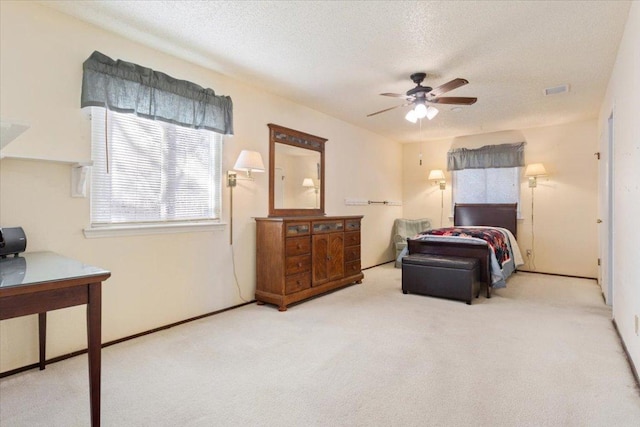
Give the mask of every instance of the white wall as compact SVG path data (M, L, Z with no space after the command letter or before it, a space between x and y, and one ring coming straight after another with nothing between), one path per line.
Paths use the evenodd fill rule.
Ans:
M640 3L633 1L628 19L598 121L600 133L606 133L608 116L614 111L613 190L613 253L613 317L637 370L640 370L640 337L635 329L635 317L640 316L640 231L637 222L640 217L640 18ZM602 138L602 143L606 143L606 138Z
M385 200L401 200L402 150L400 144L216 73L135 43L34 3L20 2L0 2L0 112L2 117L29 121L31 128L7 147L6 153L76 161L90 159L90 123L79 107L83 61L96 49L113 58L134 62L201 85L233 98L235 135L225 141L223 170L231 169L241 149L257 150L268 160L268 123L274 123L326 138L326 211L328 215L363 214L362 267L372 266L394 258L389 243L394 218L401 216L402 207L344 206L344 198L351 197ZM29 251L49 250L112 270L112 277L103 285L103 342L109 341L181 320L241 303L233 277L228 231L85 239L81 230L89 224L89 199L70 198L70 166L57 163L3 159L0 163L0 226L23 226L27 234ZM255 182L239 181L234 193L234 252L239 285L244 299L251 300L255 289L255 217L268 214L268 177L257 173ZM37 322L35 316L29 316L0 322L0 372L37 362ZM86 348L84 307L77 307L50 312L48 328L48 358ZM223 220L228 221L228 190L225 186L223 197Z
M544 163L550 176L540 178L534 195L535 259L521 269L540 272L591 277L597 277L597 161L593 154L597 149L597 124L594 120L561 125L466 136L457 138L405 145L403 151L404 178L403 197L405 204L404 214L408 218L429 217L436 228L440 224L441 194L438 186L426 181L430 169L446 169L446 153L452 147L477 147L486 145L526 141L525 163ZM522 219L518 221L518 242L526 262L526 250L532 248L531 217L531 193L526 178L521 179L521 211ZM451 226L451 174L446 171L447 187L444 194L443 226ZM423 155L423 165L419 167L418 158L421 147Z

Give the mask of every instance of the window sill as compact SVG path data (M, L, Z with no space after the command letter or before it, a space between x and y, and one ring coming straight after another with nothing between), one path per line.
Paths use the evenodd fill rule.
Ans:
M123 225L114 225L98 227L86 227L83 231L86 238L96 238L124 236L179 233L194 232L203 232L220 231L225 229L227 224L223 222L204 221L202 222L186 222L170 223Z

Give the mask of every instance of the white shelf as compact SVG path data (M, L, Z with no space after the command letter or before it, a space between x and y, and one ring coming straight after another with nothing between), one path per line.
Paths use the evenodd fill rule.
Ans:
M75 167L86 166L93 166L93 161L78 160L56 159L46 158L34 156L6 154L2 152L4 148L24 132L29 129L30 125L27 122L18 120L2 118L0 120L0 159L11 159L37 161L44 161L71 165Z
M345 205L350 206L361 206L366 205L377 204L389 206L402 206L402 203L399 201L372 201L364 199L346 198L344 200Z
M368 200L362 199L345 198L345 205L350 206L354 206L369 205Z
M30 127L30 125L24 121L20 121L9 119L0 119L0 149L2 149Z
M41 161L67 165L71 167L71 197L76 197L85 198L87 195L87 188L88 176L91 166L93 166L93 161L89 160L88 161L70 160L61 159L41 158L32 156L14 155L5 155L0 150L0 159L10 159L32 161Z
M72 160L58 159L44 158L32 156L18 155L6 155L0 152L0 159L13 159L17 160L38 161L43 161L76 166L93 166L93 161L89 160L88 161Z

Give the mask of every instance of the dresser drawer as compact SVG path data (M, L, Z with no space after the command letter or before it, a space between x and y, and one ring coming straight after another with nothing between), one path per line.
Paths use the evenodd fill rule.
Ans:
M309 235L310 233L310 222L286 222L286 237L294 236Z
M289 275L303 272L307 272L311 270L311 255L300 255L302 256L287 257L286 260L285 274L288 276Z
M300 255L309 254L311 250L311 244L310 236L304 237L286 238L286 246L285 250L286 256L293 256Z
M353 261L355 260L359 260L360 258L360 246L354 246L350 247L345 247L344 258L345 262Z
M355 261L346 262L345 265L345 276L348 276L360 273L361 271L361 267L360 260Z
M360 234L359 230L354 232L346 232L345 235L345 246L353 246L360 245Z
M285 293L287 294L297 292L311 287L311 283L310 274L307 272L286 277L285 283Z
M312 224L313 233L316 234L323 233L327 233L339 231L344 231L344 222L341 220L334 220L332 221L314 221Z
M351 231L360 230L360 225L361 223L359 219L353 220L354 219L350 220L345 220L345 231Z

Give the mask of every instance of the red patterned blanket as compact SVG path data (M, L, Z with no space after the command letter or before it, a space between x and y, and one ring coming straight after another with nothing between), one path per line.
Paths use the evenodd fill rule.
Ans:
M500 269L504 263L511 259L511 255L507 241L507 236L501 231L497 229L485 228L459 227L449 227L429 230L419 233L419 235L450 236L468 238L477 238L485 240L494 253Z

